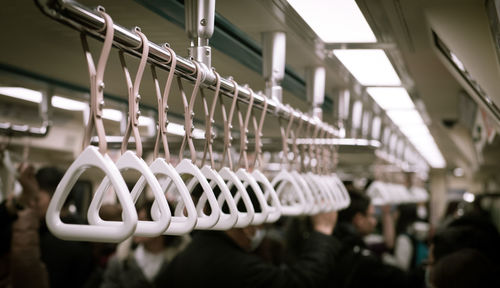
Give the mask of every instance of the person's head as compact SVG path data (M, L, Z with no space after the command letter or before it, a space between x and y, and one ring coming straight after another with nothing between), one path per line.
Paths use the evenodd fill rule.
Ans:
M500 287L500 282L497 277L497 270L491 261L480 252L473 249L462 249L447 255L431 266L430 275L430 283L432 288L463 288L476 287L480 288L495 287Z
M432 240L432 244L433 248L432 252L434 261L438 261L445 256L462 249L475 249L481 252L493 262L498 263L500 258L500 249L497 244L500 243L500 237L495 227L491 224L482 221L463 218L452 222L445 227L437 231Z
M371 203L371 199L366 195L360 192L354 191L350 191L349 194L351 202L349 207L339 212L338 221L352 224L360 235L367 235L373 232L376 226L377 222L375 215L375 211L374 207Z
M39 187L39 192L37 196L37 212L42 220L45 216L46 212L51 199L57 187L63 176L63 174L58 168L52 167L43 167L38 170L35 176Z

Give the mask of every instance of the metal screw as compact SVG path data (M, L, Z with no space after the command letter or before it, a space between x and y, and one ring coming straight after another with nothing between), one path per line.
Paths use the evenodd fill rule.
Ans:
M203 19L201 19L200 23L202 26L206 26L207 25L207 21L204 17Z
M100 82L98 85L99 91L102 91L105 87L105 86L104 82Z

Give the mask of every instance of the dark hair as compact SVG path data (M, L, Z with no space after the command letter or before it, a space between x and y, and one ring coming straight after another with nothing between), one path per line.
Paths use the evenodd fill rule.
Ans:
M473 249L462 249L444 257L433 265L432 268L430 277L431 283L440 288L448 288L477 287L481 288L492 287L500 287L500 282L497 278L498 268L493 265L491 261L480 252Z
M38 170L35 176L39 186L39 188L47 192L52 196L54 193L57 187L63 176L63 174L58 168L54 167L43 167Z
M351 200L349 207L345 209L340 211L338 215L338 222L351 222L356 214L359 213L365 214L367 212L368 208L371 203L371 199L363 193L355 191L349 191L349 195Z
M445 256L465 248L475 249L481 252L493 262L498 263L500 255L500 249L498 245L500 238L498 231L484 228L480 225L467 225L469 224L460 225L456 223L452 223L452 224L437 232L433 239L434 247L433 253L435 261L437 261Z
M399 235L405 233L408 227L409 226L418 220L417 211L417 205L413 203L409 203L411 204L405 204L399 205L397 209L399 213L395 229L396 230L396 234Z

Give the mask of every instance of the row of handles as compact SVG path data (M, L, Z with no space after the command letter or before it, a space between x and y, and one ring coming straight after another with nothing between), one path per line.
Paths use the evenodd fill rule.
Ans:
M423 187L413 186L408 189L405 185L378 181L373 181L368 187L366 191L367 195L372 199L373 204L378 206L385 205L395 205L407 203L423 203L429 201L429 194Z
M152 237L163 234L172 235L186 234L195 229L226 230L231 228L275 222L282 216L308 215L342 209L350 204L349 194L336 174L327 170L326 149L310 147L309 153L316 152L316 158L323 166L316 165L316 171L300 172L284 168L270 180L261 172L262 158L262 132L267 106L266 101L259 122L252 111L253 99L252 95L244 118L237 104L238 89L235 89L230 111L227 115L220 93L220 78L215 71L217 82L212 105L209 106L201 85L202 71L198 63L194 63L197 68L194 87L190 99L185 95L181 78L177 76L177 81L184 105L185 133L179 154L180 162L174 167L171 162L166 134L168 106L167 102L175 74L176 54L170 47L164 46L171 56L169 61L170 69L162 94L154 65L151 66L158 104L158 132L155 145L153 162L149 165L142 159L142 148L138 126L140 94L139 89L148 58L149 50L147 37L138 29L134 29L142 40L142 54L134 82L128 70L123 52L119 54L128 89L129 119L122 146L122 154L115 164L109 157L102 118L104 81L103 77L106 64L113 42L113 20L100 6L98 10L103 16L106 23L105 39L97 67L89 50L85 34L80 35L89 69L90 83L90 117L86 128L83 151L66 171L50 202L46 216L46 223L51 232L59 238L70 240L108 242L119 242L133 235ZM71 224L62 222L60 212L71 190L81 175L88 169L99 169L105 175L92 198L87 214L88 224ZM195 98L200 94L204 105L206 123L205 146L203 160L198 168L192 136ZM217 100L219 102L224 123L224 146L222 166L216 170L212 155L212 145L214 138L212 127ZM105 194L111 187L115 193L122 208L122 221L107 221L100 218L99 213ZM135 204L148 185L154 197L151 221L138 220ZM232 117L237 110L240 127L240 151L239 168L233 167L230 153ZM255 130L255 160L250 164L247 157L247 135L250 118ZM130 191L122 175L127 170L137 171L141 176ZM98 147L90 146L89 141L95 128L99 141ZM292 123L292 118L283 136L284 152ZM127 150L130 135L134 136L136 151ZM174 209L170 210L167 199L175 199L177 203ZM191 159L183 159L185 145L189 148ZM201 189L201 196L194 200L193 193ZM159 149L163 147L165 158L159 157ZM315 136L322 130L318 125L315 130ZM211 160L205 165L207 155ZM320 134L325 136L326 129Z

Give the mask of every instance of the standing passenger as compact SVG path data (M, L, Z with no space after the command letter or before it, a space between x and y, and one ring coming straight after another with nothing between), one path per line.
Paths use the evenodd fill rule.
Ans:
M233 228L227 231L196 231L189 246L173 260L168 270L165 286L170 288L185 287L288 287L323 287L328 276L329 268L333 266L335 255L338 250L339 244L334 242L329 235L333 232L337 217L337 212L317 214L311 218L314 231L310 233L309 237L299 258L293 265L278 267L253 254L252 250L256 248L262 239L263 234L260 226L249 226L245 228Z
M385 264L368 249L363 238L373 232L377 223L375 216L375 210L369 197L359 192L349 192L351 200L350 206L346 209L339 212L339 222L333 235L343 244L337 260L341 265L334 266L332 270L332 280L331 287L340 288L389 287L422 287L423 283L423 272L421 276L417 275L413 276L395 267Z

